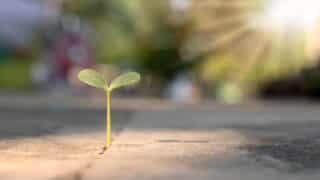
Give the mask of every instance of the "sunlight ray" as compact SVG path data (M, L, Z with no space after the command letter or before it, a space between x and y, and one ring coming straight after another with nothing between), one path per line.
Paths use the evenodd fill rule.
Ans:
M241 82L245 80L249 72L256 63L259 62L260 59L259 59L265 50L270 39L268 38L264 38L260 40L259 43L256 43L255 47L246 59L242 59L243 61L245 60L245 62L240 62L241 66L241 69L239 69L238 76L235 76L236 80Z
M232 50L238 56L236 57L241 57L248 56L248 51L252 51L256 46L257 45L252 42L259 42L260 38L260 34L256 32L250 32L249 34L245 36L245 38L241 41L240 41L234 45L236 47Z
M264 58L268 60L265 63L265 67L269 73L270 73L275 77L282 73L280 71L280 70L283 63L278 63L282 61L283 61L283 55L284 57L283 51L285 47L284 43L285 41L285 39L282 33L273 33L273 36L270 42L271 44L269 55L269 56Z
M218 19L212 23L203 23L202 21L197 24L199 25L196 25L195 31L208 31L212 30L225 28L225 26L226 26L238 23L245 22L254 14L246 12L245 13L239 14L232 16L221 19Z
M267 43L271 40L268 38L264 38L262 39L261 39L259 43L254 43L256 44L251 46L254 47L256 47L249 56L245 64L244 65L244 69L245 69L252 66L257 61L259 57L265 49L267 45Z
M237 29L228 33L224 33L224 34L220 36L215 40L211 43L208 44L206 48L203 49L203 51L213 50L216 49L221 48L226 46L235 40L239 37L241 36L246 32L250 30L250 26L248 24L244 24Z
M240 9L247 8L245 9L253 8L257 8L261 3L258 1L247 0L243 1L219 1L205 0L207 1L202 1L202 2L197 4L198 7L201 8L205 7L216 8L242 8Z

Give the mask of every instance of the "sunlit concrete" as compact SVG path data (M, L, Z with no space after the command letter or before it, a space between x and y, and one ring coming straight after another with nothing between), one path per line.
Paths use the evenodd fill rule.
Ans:
M319 179L320 175L317 171L311 173L307 166L292 174L291 168L292 164L272 157L266 154L253 155L247 147L258 147L282 140L292 140L304 138L317 140L320 123L320 105L306 102L254 102L231 106L209 102L198 106L171 106L170 110L164 108L145 110L125 110L115 109L114 116L114 139L112 147L102 156L98 154L103 146L104 134L104 111L90 109L78 111L71 109L67 111L47 111L43 109L39 112L30 110L8 110L0 112L1 125L0 132L0 180L25 179L39 179L59 180L80 179L84 180L101 179L179 179L216 179L220 180L231 179L248 180L291 179ZM256 160L257 155L262 157Z

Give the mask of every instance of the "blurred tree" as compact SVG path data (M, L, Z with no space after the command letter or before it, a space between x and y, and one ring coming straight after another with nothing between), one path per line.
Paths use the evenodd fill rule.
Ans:
M130 0L132 1L122 0L95 0L91 1L83 0L79 1L66 1L64 4L65 11L76 14L87 19L93 25L96 30L97 44L97 54L98 62L103 63L109 63L136 68L145 73L150 75L163 83L170 81L178 74L191 69L197 61L187 60L182 56L181 51L186 37L188 33L189 24L185 23L176 23L172 18L173 12L168 1Z
M4 60L0 65L0 88L5 89L21 89L30 88L31 86L31 80L29 75L29 71L30 65L32 61L29 56L12 56L4 58Z
M173 80L178 74L195 68L205 84L216 92L217 96L226 97L221 95L221 89L225 89L224 86L231 87L237 87L237 97L244 96L240 93L247 94L256 93L261 85L279 77L288 76L299 73L307 64L305 50L305 33L297 29L289 27L291 31L286 31L270 28L268 23L258 18L265 9L268 1L262 0L248 0L244 1L232 0L228 1L220 0L205 1L187 0L168 0L164 1L136 0L127 1L123 0L94 0L90 1L84 0L77 1L66 1L64 5L66 12L74 13L86 19L93 25L97 32L97 54L98 62L116 64L121 66L137 68L145 74L149 74L163 84Z

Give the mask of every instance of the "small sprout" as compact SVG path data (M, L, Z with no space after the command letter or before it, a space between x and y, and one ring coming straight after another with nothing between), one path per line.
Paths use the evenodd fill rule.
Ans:
M111 91L115 89L120 87L125 86L132 84L134 84L140 81L140 74L139 74L135 72L130 72L123 74L114 79L111 83L109 87L110 92Z
M114 79L111 83L108 84L108 83L103 76L103 75L94 70L90 69L84 69L79 72L78 77L80 80L89 85L94 87L99 88L104 90L106 94L106 106L107 110L106 117L106 144L104 149L109 148L111 145L111 92L115 89L133 84L134 84L140 81L140 74L136 72L130 72L122 74Z
M107 83L104 79L102 75L94 70L90 69L83 69L78 75L79 79L85 83L89 85L94 87L99 88L105 89L106 85L107 87Z

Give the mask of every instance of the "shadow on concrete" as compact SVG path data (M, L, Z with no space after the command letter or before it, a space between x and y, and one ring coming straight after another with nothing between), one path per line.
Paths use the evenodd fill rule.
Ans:
M290 139L292 140L284 139L275 139L265 144L257 145L249 145L240 148L249 152L249 157L252 158L259 163L273 168L284 170L291 172L296 172L308 170L314 170L320 168L320 136L316 137L309 137L298 139Z
M62 110L19 110L5 109L1 108L0 111L0 139L6 139L24 137L28 137L48 135L58 133L73 133L94 132L99 131L103 132L105 129L105 112L102 110L90 110L84 109ZM116 134L120 133L123 128L130 121L131 111L113 111L112 118L113 116L113 132Z

